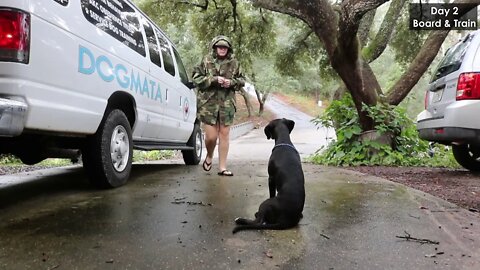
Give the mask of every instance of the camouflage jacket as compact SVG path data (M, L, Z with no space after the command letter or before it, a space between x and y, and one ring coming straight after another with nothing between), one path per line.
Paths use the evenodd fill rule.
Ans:
M198 108L212 110L216 112L220 110L228 110L236 107L235 102L235 90L238 90L245 85L245 80L240 68L239 64L233 53L230 51L225 59L217 59L215 52L204 57L200 65L196 66L194 69L192 77L198 91L197 96L198 101L197 104ZM216 76L221 76L231 80L231 84L230 88L223 88L217 83Z

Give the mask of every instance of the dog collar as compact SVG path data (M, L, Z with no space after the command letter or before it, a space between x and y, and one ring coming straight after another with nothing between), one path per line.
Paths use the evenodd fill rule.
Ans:
M277 144L273 147L272 152L276 147L281 146L287 146L294 149L298 154L298 151L297 150L293 145L284 143L280 143L278 144Z

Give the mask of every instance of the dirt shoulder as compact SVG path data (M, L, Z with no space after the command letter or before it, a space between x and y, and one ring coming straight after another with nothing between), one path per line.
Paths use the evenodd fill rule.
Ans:
M361 167L346 167L348 169L383 178L395 182L403 184L410 187L430 194L450 202L474 212L480 212L480 175L471 172L467 170L457 169L437 168L415 167L396 167L374 166L363 166Z

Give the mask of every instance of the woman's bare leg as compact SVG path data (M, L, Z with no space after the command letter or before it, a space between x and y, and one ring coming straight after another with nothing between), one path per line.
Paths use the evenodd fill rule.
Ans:
M205 135L205 144L207 152L206 158L206 162L208 163L212 163L214 151L217 143L218 133L218 126L210 125L206 124L204 125Z
M229 138L230 126L225 126L221 124L220 123L218 135L219 133L219 146L218 150L219 158L219 167L220 171L226 170L227 168L227 159L229 148Z

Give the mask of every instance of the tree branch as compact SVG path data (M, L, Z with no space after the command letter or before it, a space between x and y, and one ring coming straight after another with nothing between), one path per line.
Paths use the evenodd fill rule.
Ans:
M362 19L362 20L359 26L358 34L361 46L365 46L367 43L369 39L369 33L373 23L376 12L376 8L366 13Z
M341 14L339 26L340 26L340 36L345 37L352 36L356 36L362 17L369 11L377 8L381 5L390 0L348 0L342 2L341 7Z
M277 0L251 0L254 6L260 7L271 11L289 15L302 20L305 21L304 15L300 7L302 2L298 1L286 0L287 1Z
M302 31L302 33L294 39L294 46L296 47L302 46L306 48L308 48L307 40L313 32L311 29L309 29L305 31Z
M440 243L439 241L435 241L428 239L419 238L411 237L411 235L406 231L404 231L405 235L406 236L395 236L398 238L404 239L407 241L413 241L418 242L422 244L430 244L439 245Z
M236 32L237 26L237 20L238 16L237 9L237 1L235 0L230 0L230 2L232 6L232 16L234 20L233 32Z
M339 41L344 42L347 47L354 42L353 40L357 38L357 33L363 16L369 11L375 9L388 0L346 0L348 1L343 1L340 7L341 12L339 24Z
M190 5L196 7L197 7L203 10L204 11L208 9L209 0L208 2L208 0L204 0L205 3L203 5L195 3L194 3L187 1L180 1L176 3L179 4Z
M365 60L370 63L379 57L383 52L387 46L388 42L389 42L396 25L402 9L405 4L406 0L393 0L391 3L389 8L375 37L372 41L367 47L362 50Z
M436 31L432 31L424 43L422 47L408 68L394 85L388 90L387 102L392 105L398 105L408 94L428 68L437 54L442 44L449 32L449 30L440 30ZM480 4L480 0L460 0L453 3L468 3L473 5L469 6L466 5L459 8L458 13L460 16L466 13L476 6L474 4Z
M429 35L415 58L407 69L393 86L388 90L387 102L392 105L398 105L408 94L431 64L439 50L441 45L449 33L449 30L439 30L437 31L431 31L430 35Z
M333 55L337 42L337 16L329 1L327 0L305 0L301 1L291 0L250 0L255 6L267 9L276 12L286 14L299 19L303 21L314 31L318 38L324 42L327 51L329 55Z

